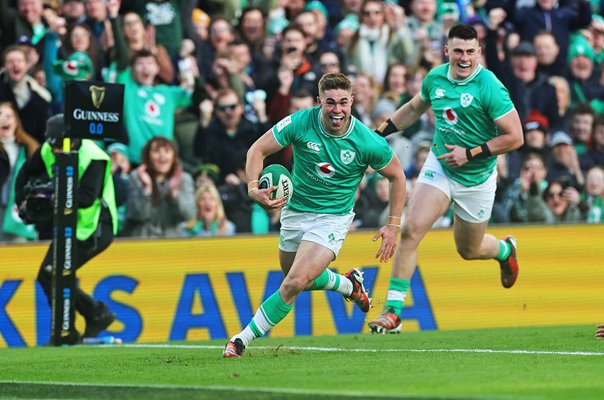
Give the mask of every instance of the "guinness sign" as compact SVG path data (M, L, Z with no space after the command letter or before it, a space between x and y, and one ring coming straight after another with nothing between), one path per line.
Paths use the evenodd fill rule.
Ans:
M123 140L123 112L124 86L119 84L73 80L65 82L65 112L64 110L66 133L67 137L100 140L108 139L113 140Z

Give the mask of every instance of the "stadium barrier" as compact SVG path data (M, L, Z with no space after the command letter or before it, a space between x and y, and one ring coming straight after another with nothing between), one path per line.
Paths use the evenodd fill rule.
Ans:
M117 315L117 320L110 328L110 333L128 342L164 342L170 340L226 339L246 325L262 301L278 288L282 275L278 266L277 235L171 240L118 241L77 273L81 287L109 305ZM604 225L517 227L493 228L488 231L500 237L512 232L519 240L520 273L516 286L505 290L500 286L498 263L493 260L465 262L456 254L452 230L435 230L429 233L420 248L419 268L412 280L410 296L404 314L404 331L585 324L601 323L604 315ZM340 255L330 267L342 273L353 267L360 267L365 273L366 285L374 300L374 308L366 315L337 293L320 291L303 293L298 299L294 311L269 334L274 337L367 333L366 321L378 315L383 305L392 263L380 264L375 258L379 243L371 241L375 231L350 233ZM46 244L0 246L2 273L0 280L0 347L33 346L46 343L50 338L50 312L45 295L35 281L39 264L48 248ZM75 325L83 332L85 322L79 315Z

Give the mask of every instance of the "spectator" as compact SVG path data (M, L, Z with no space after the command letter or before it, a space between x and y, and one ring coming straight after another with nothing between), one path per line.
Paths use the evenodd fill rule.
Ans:
M261 9L256 7L248 7L242 10L237 27L238 33L241 40L248 45L254 56L255 56L261 52L262 43L266 37L266 21L265 16Z
M352 41L353 37L359 28L359 22L357 14L349 14L338 23L334 29L334 39L338 48L345 49L349 47ZM352 68L346 72L350 73L356 73L356 68Z
M571 33L577 30L589 27L591 19L591 8L588 0L581 0L570 2L562 3L559 7L557 2L552 0L536 0L533 6L516 8L517 1L506 2L504 17L513 24L514 29L519 35L521 41L527 41L532 42L535 36L540 32L544 30L552 32L560 48L560 53L558 57L562 61L566 60Z
M561 76L550 76L547 81L554 87L556 91L556 95L558 114L560 118L560 128L564 130L570 130L570 115L571 97L571 93L570 86L567 79Z
M572 138L564 131L558 131L553 133L551 140L549 144L552 152L552 162L548 168L548 181L559 180L567 182L571 187L580 188L584 185L584 176L579 164L577 153L573 145Z
M413 156L411 141L402 134L402 132L394 132L386 137L387 142L399 159L404 170L410 167ZM397 108L396 98L382 97L376 104L373 110L371 122L369 126L375 129L388 119L396 110Z
M61 3L60 9L60 14L66 21L66 25L69 26L76 24L84 23L86 19L85 8L84 3L80 0L66 0Z
M181 0L158 0L150 1L134 0L134 11L141 15L145 21L149 21L149 24L155 27L156 42L165 47L169 54L172 58L176 56L180 49L180 45L184 37L184 31L193 32L191 17L196 2Z
M265 102L259 99L255 100L254 106L260 118L260 123L255 124L243 117L243 107L235 91L231 89L224 89L219 91L215 101L205 100L200 104L200 123L194 141L194 154L207 162L215 164L220 168L220 185L227 175L236 172L236 166L231 156L241 149L246 149L264 132L271 126L266 114Z
M570 67L569 83L571 88L571 106L575 106L578 104L593 101L597 101L604 98L604 86L600 83L599 78L594 65L594 51L586 40L582 37L577 37L571 44L568 55L568 60Z
M203 41L209 40L209 28L211 21L210 16L205 12L198 8L194 8L192 15L192 22L194 31L196 35L195 37Z
M374 112L374 108L378 98L378 86L373 76L368 73L360 72L353 80L353 92L354 96L353 111L353 115L366 125L371 126L372 122L371 119Z
M43 4L43 0L17 0L17 10L8 6L8 0L0 0L0 33L1 31L0 40L2 47L7 47L15 43L17 39L23 36L30 38L33 45L37 45L43 39L46 29L45 21L43 16L44 12Z
M545 166L549 165L550 157L548 144L549 136L549 122L543 115L538 112L530 112L523 127L524 135L524 144L517 150L507 153L507 163L509 176L514 179L520 176L521 166L525 157L530 153L537 153L541 155L545 163Z
M411 97L407 90L407 76L409 71L405 65L400 63L395 63L389 65L386 71L383 88L382 97L390 93L396 96L397 100L396 105L398 107L411 99Z
M604 114L600 114L597 118L594 123L590 149L588 149L586 153L580 156L580 165L582 170L585 171L595 166L604 166Z
M362 213L363 217L362 224L362 228L372 228L384 226L387 223L389 207L389 183L388 179L376 173L369 179L368 185L363 190L361 195L367 199L366 208Z
M533 152L529 152L524 155L520 171L520 175L512 184L508 186L504 193L502 202L504 217L508 219L500 222L537 222L533 213L528 211L535 205L542 202L541 198L548 184L546 180L547 171L544 159L542 154Z
M316 99L311 93L304 89L300 89L291 95L281 95L281 89L272 101L271 108L270 120L272 124L276 124L282 119L289 115L301 110L312 108L316 103ZM287 146L279 151L267 157L266 162L268 164L276 163L285 166L290 172L293 166L292 151L292 146ZM283 70L279 73L287 74L291 74L291 71Z
M581 212L579 208L580 196L579 192L575 188L560 180L555 180L550 182L543 194L543 198L536 198L534 203L528 206L528 215L529 221L538 222L549 224L564 222L570 223L582 221Z
M142 151L142 164L131 172L128 182L128 198L126 208L126 218L124 232L125 236L146 237L175 237L180 236L179 227L181 223L190 219L195 215L194 185L192 177L182 169L173 143L165 137L153 137L144 147Z
M420 52L424 49L429 47L434 43L443 44L446 40L447 33L442 21L437 19L437 4L436 0L410 0L410 12L409 17L405 19L405 22L408 32L412 32L412 39L418 52Z
M319 29L318 22L316 14L309 10L302 10L296 17L293 23L299 26L303 31L305 37L306 45L305 53L312 64L317 64L319 56L321 53L327 50L335 50L325 47L320 47L321 41L323 38L324 32L320 32Z
M572 109L571 116L572 114L571 123L571 137L573 140L575 149L578 155L580 156L586 153L591 144L591 140L595 117L595 113L593 109L589 104L579 103Z
M293 72L293 81L289 92L293 92L299 89L305 89L313 93L313 96L317 96L317 82L321 75L318 65L313 65L306 52L307 44L305 34L302 28L296 25L290 25L282 31L281 53L279 57L280 61L279 66L275 69L285 68ZM275 90L270 90L271 94Z
M155 40L154 27L149 24L146 28L140 15L134 12L126 12L123 16L120 23L118 17L120 2L113 1L108 3L107 8L108 15L112 30L115 43L114 59L114 63L110 68L109 75L113 74L126 69L135 53L139 51L145 50L149 51L156 56L159 68L157 77L162 83L169 84L173 84L175 75L174 68L170 56L166 48ZM116 80L109 78L110 82Z
M22 122L24 130L40 143L44 141L44 137L45 127L51 95L46 89L42 87L31 77L27 75L28 69L27 64L26 53L21 47L13 45L6 48L2 54L3 70L0 70L0 102L9 101L15 105L18 111L19 118Z
M128 111L125 115L125 123L129 139L129 159L134 164L141 164L141 150L145 143L155 136L162 136L172 141L174 134L175 109L187 107L191 104L192 88L187 86L187 82L183 81L180 87L160 84L155 83L159 70L159 64L155 55L148 50L142 50L134 54L131 63L131 68L119 72L117 82L125 85L124 106Z
M183 236L189 237L231 236L235 234L236 228L234 223L227 219L224 209L220 194L214 185L209 182L200 186L195 193L196 209L197 211L196 216L180 225L180 230Z
M521 121L525 120L528 113L533 110L538 111L547 118L552 129L560 128L561 122L557 107L555 88L548 83L548 77L544 74L539 73L537 69L537 58L535 49L531 42L525 41L520 43L511 49L507 60L499 60L497 48L497 31L503 20L502 15L498 15L491 10L489 28L486 40L486 59L489 67L508 89L511 98L519 114Z
M84 23L90 28L96 47L105 51L109 50L110 44L110 34L108 23L106 26L107 14L106 4L109 5L117 3L119 8L120 0L84 0L86 18Z
M559 58L560 48L552 32L544 30L537 33L533 39L533 44L535 48L537 57L538 64L537 71L549 77L554 76L567 76L568 72L568 68L566 60Z
M582 203L585 204L587 211L586 219L588 223L604 223L604 167L600 166L595 166L586 172L586 182L584 194L582 196Z
M37 235L34 226L25 224L18 215L18 206L15 201L14 196L15 179L22 164L32 156L39 146L38 142L26 132L23 128L16 109L12 103L3 101L0 105L0 228L0 241L21 241L25 239L35 239Z
M379 84L383 84L387 66L391 63L396 62L413 65L417 57L417 52L410 33L414 31L404 25L404 13L402 8L392 2L387 5L378 0L366 0L363 4L361 12L359 29L353 36L349 47L346 51L347 61L356 67L356 72L364 72L368 74Z
M122 237L126 214L126 205L128 197L128 182L130 177L131 165L128 159L128 150L127 146L121 143L116 142L111 144L107 147L107 152L110 156L111 160L111 172L114 184L117 210L118 235Z
M212 69L217 53L227 49L229 44L235 39L235 32L233 27L228 20L222 17L216 17L211 20L209 32L209 40L204 41L197 37L192 38L195 44L195 55L200 72L202 76L209 80L213 78L213 73Z
M45 75L46 82L46 86L52 95L51 110L52 113L59 113L63 111L64 105L64 82L70 80L90 80L94 78L95 74L95 68L93 62L90 57L86 52L87 46L81 43L71 47L71 51L67 53L65 59L59 60L58 55L60 52L60 38L65 29L59 17L50 26L49 30L46 34L42 64ZM90 32L82 25L76 25L71 31L79 30L85 32ZM87 40L83 38L78 38L79 43Z

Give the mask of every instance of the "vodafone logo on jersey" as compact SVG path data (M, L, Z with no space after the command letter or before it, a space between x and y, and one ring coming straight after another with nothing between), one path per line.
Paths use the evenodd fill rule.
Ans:
M322 177L325 178L329 178L333 177L335 173L335 169L334 168L331 164L324 162L316 164L315 169L318 174Z
M146 114L153 118L157 118L159 116L160 112L160 108L159 106L156 102L152 100L148 100L145 104L145 106L144 106Z
M458 118L457 114L454 109L450 107L446 107L443 111L443 118L448 124L453 125L457 124L458 120Z

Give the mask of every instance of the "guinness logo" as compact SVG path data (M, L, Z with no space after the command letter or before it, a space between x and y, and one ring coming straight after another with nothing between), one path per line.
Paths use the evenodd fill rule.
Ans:
M105 95L105 87L97 86L93 85L89 87L89 89L91 94L91 98L93 106L97 109L99 109L103 102Z

